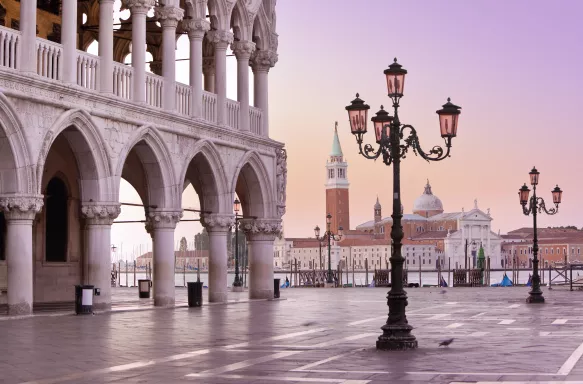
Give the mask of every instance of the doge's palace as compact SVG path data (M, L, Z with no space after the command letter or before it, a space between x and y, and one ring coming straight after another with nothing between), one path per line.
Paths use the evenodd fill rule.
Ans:
M277 63L275 0L124 0L122 8L132 12L128 20L114 21L114 0L48 0L37 6L37 0L7 0L0 7L0 212L0 289L6 290L9 314L30 314L34 304L73 301L75 284L92 284L101 291L94 299L96 309L111 306L110 263L111 225L122 209L119 199L120 179L128 180L141 197L146 215L146 229L152 238L154 303L158 306L174 306L174 230L182 216L181 195L190 183L200 197L201 221L210 235L209 301L220 302L227 298L227 232L234 222L233 207L235 192L241 201L245 218L241 224L249 240L250 298L273 298L273 241L281 229L281 217L285 212L286 156L283 144L269 139L268 71ZM176 40L184 33L190 41L190 85L178 83L175 78ZM237 59L237 101L227 99L226 52L229 45ZM85 52L92 42L98 41L99 56ZM151 73L146 71L146 52L152 53ZM254 83L254 100L249 100L249 81ZM131 65L122 64L127 55L131 55Z

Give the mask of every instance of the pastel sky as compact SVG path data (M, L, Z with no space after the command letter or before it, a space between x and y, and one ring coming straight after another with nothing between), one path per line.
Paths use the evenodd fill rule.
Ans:
M522 214L517 195L518 188L528 180L528 173L534 164L541 171L539 194L550 202L550 191L557 183L563 190L564 201L557 216L540 216L540 225L583 225L581 162L583 82L583 51L581 47L583 2L576 0L562 0L551 3L540 0L443 0L439 2L415 0L401 1L372 0L350 1L326 0L280 0L277 4L277 31L279 35L279 61L270 73L270 134L273 139L284 142L288 152L287 212L284 217L285 237L313 236L314 225L323 225L325 216L325 163L331 149L334 122L338 120L341 145L349 166L351 227L371 219L376 195L380 199L385 217L390 215L392 180L392 168L360 157L355 139L350 133L345 108L358 92L375 113L381 104L389 105L383 71L395 56L408 72L400 116L402 122L416 126L423 148L442 144L436 112L449 96L462 109L458 137L454 139L451 158L430 164L410 154L401 167L402 198L406 213L411 211L414 199L422 193L426 179L430 180L434 193L442 200L445 210L452 212L472 208L476 198L481 209L491 208L494 230L504 233L515 228L532 225L532 218ZM112 242L130 248L150 241L142 225L113 226ZM236 59L228 59L228 97L236 100ZM176 232L177 242L183 235L191 240L200 227L197 223L180 223ZM184 194L184 206L199 206L196 195L192 189ZM179 81L188 82L187 64L183 62L177 66ZM188 57L187 42L181 40L177 57ZM125 208L122 214L134 219L142 213ZM130 188L123 188L121 200L133 199Z

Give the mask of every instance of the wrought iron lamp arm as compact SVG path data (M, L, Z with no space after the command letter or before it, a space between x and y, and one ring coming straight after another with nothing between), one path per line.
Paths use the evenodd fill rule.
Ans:
M371 144L363 144L362 135L357 135L357 142L359 146L359 152L364 158L376 160L382 153L383 157L384 164L391 165L392 160L388 152L388 148L384 145L382 141L378 149L375 150Z
M529 216L533 211L533 203L532 196L531 199L530 198L528 206L527 208L527 204L522 205L523 210L523 214L527 216Z
M400 156L404 158L409 148L412 148L414 154L420 156L427 161L440 161L450 156L451 144L451 137L444 138L446 150L439 146L435 146L427 153L421 148L418 135L414 127L410 125L402 125L400 129L399 135L402 140L405 136L405 129L411 130L409 134L405 139L405 145L401 145L401 152Z
M548 215L553 215L557 213L558 213L558 204L556 204L554 208L547 209L545 205L544 199L541 197L536 197L537 203L537 207L538 213L540 213L544 212Z

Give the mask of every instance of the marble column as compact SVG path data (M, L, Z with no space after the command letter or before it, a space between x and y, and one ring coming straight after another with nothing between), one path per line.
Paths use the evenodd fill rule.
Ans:
M203 41L206 31L210 30L210 23L203 19L189 19L182 22L183 29L187 31L189 39L190 45L189 76L189 82L192 94L192 115L195 117L202 117L202 92L203 86L202 82L203 64Z
M109 94L113 93L113 10L114 0L100 0L99 11L99 38L98 51L100 59L99 65L100 67L100 92Z
M249 62L251 55L255 50L255 43L247 41L236 41L231 44L231 47L237 59L237 99L239 103L239 130L247 132L250 131L249 98Z
M5 251L7 267L8 303L8 315L26 315L32 313L33 303L33 267L32 234L33 222L36 215L43 208L43 195L34 195L30 196L0 197L0 210L4 212L6 223L6 238Z
M249 299L274 299L273 250L275 238L282 232L281 220L277 219L257 219L259 220L246 219L241 222L241 227L247 236L249 251L249 268L250 272L249 287Z
M77 56L76 52L77 36L77 0L62 0L62 22L61 43L63 46L63 81L72 84L77 82Z
M233 33L226 31L215 30L207 32L207 36L210 42L214 44L215 77L215 91L217 95L217 123L220 125L227 125L226 102L226 51L228 47L233 41Z
M163 61L162 68L164 80L162 105L165 110L172 111L176 110L176 73L175 69L176 65L176 30L179 21L181 21L185 13L180 7L168 6L162 7L157 7L155 11L156 16L161 24L162 28L162 46L163 54L162 59Z
M20 7L20 23L21 41L19 62L18 64L22 72L37 73L36 36L37 0L21 0Z
M132 58L131 58L133 70L133 100L140 103L145 103L146 99L145 74L146 34L146 14L155 4L155 0L123 0L126 7L130 9L132 17Z
M174 232L177 224L182 216L182 211L163 211L154 210L149 212L147 219L151 225L153 236L153 265L154 306L174 306L175 302L175 263Z
M209 302L223 302L227 301L227 283L228 272L227 263L228 259L227 248L227 235L229 228L234 225L234 218L232 214L206 214L200 217L202 225L206 228L209 235L209 279L208 283L209 291Z
M91 285L100 290L100 295L93 298L93 308L97 310L109 309L111 305L111 252L110 248L111 240L111 225L121 212L120 204L111 202L109 203L83 203L81 210L83 216L85 220L85 256L84 261L86 265L86 274L84 277L84 283Z
M278 59L278 54L272 51L257 50L252 54L251 63L254 75L254 106L262 110L262 126L263 124L261 135L267 137L269 136L268 95L268 73L270 68L274 66Z

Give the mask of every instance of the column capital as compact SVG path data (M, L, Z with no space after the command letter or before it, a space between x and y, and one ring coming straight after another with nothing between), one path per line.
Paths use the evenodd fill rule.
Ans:
M89 202L87 203L82 203L81 212L83 217L86 221L86 224L93 225L112 225L113 221L118 217L121 212L121 205L116 202Z
M201 214L201 224L206 228L208 232L225 232L231 227L235 224L235 219L234 215L230 214Z
M124 6L130 9L131 13L134 14L141 14L139 13L146 14L155 4L155 0L122 0Z
M243 59L250 59L251 55L255 52L256 44L252 42L248 41L234 41L231 45L232 50L238 60Z
M208 31L206 35L209 41L217 47L226 49L229 44L233 43L234 39L233 33L229 31L218 30Z
M206 32L210 30L210 22L204 19L201 18L197 19L186 19L182 20L182 28L187 31L190 39L196 38L203 39Z
M112 4L116 1L114 0L99 0L99 3L102 4L110 3Z
M0 196L0 211L4 212L5 218L8 220L33 220L36 214L40 212L44 204L44 195L21 195L19 196Z
M240 226L247 236L249 240L264 241L272 241L282 233L282 219L242 219Z
M175 28L178 26L178 22L182 20L184 16L184 10L178 7L168 6L162 7L155 7L155 16L157 17L163 28Z
M174 229L182 217L183 215L182 210L169 210L165 211L161 210L153 210L148 213L146 219L146 229L150 228L150 230L163 229Z
M256 50L251 57L251 65L254 71L269 71L270 68L275 66L278 60L278 55L276 52L268 50Z

